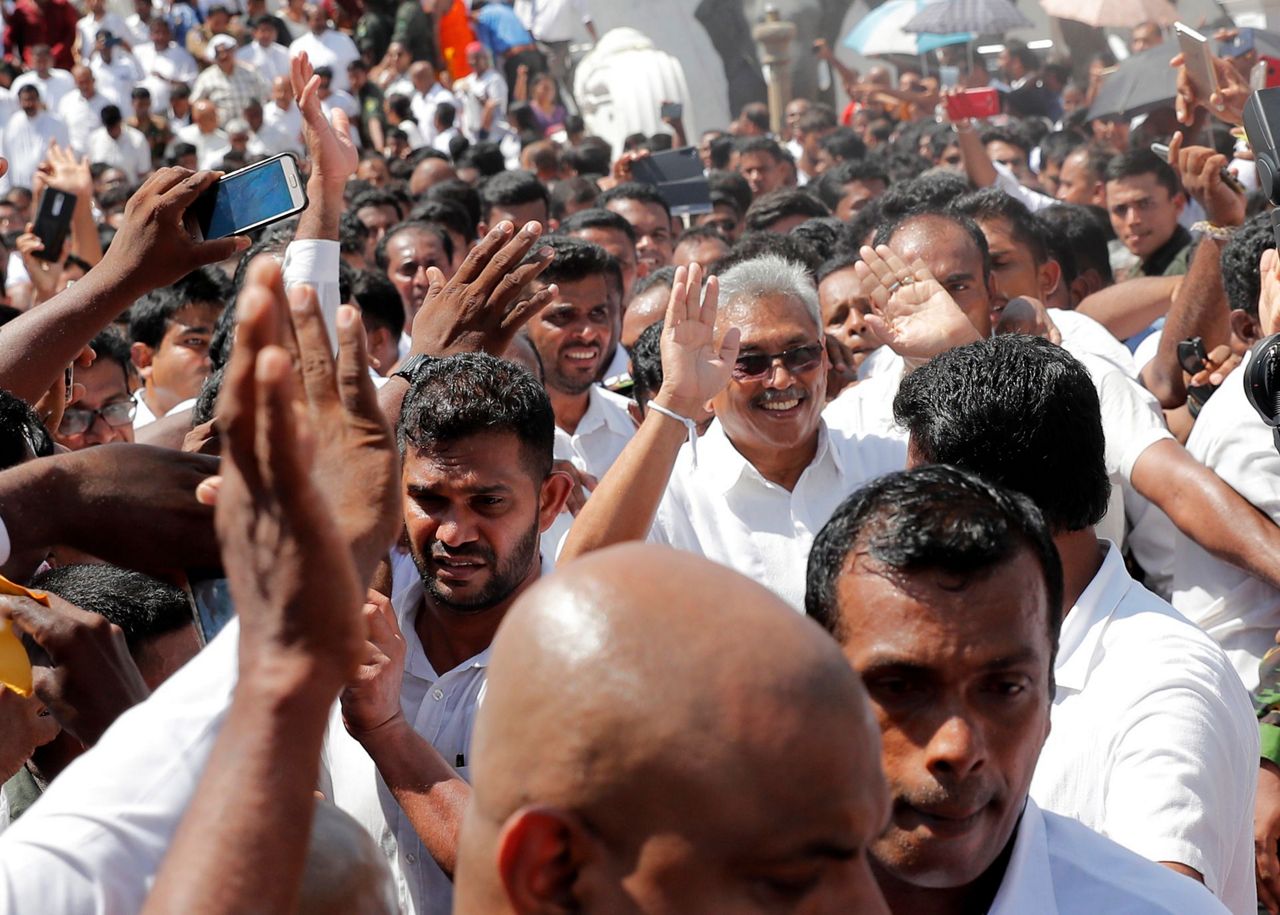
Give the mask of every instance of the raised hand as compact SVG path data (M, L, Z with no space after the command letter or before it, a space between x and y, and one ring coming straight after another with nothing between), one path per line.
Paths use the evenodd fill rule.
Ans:
M34 304L40 304L53 296L56 292L68 251L68 245L64 244L62 253L57 261L53 262L35 256L37 252L45 250L44 242L34 232L33 224L28 223L25 232L19 236L16 242L20 256L31 280L34 292Z
M715 326L718 301L718 280L714 277L708 278L704 289L702 283L702 268L696 262L687 268L677 268L661 337L662 385L654 401L689 419L700 419L707 403L724 389L729 382L740 345L740 331L730 327L717 347L715 339Z
M513 238L514 226L504 221L497 224L472 250L452 278L446 280L442 271L434 267L428 269L429 289L412 323L412 353L439 357L464 352L484 352L500 357L505 353L518 330L555 297L556 289L551 285L525 298L526 287L552 262L554 251L549 248L541 249L537 258L529 263L522 263L541 235L542 227L538 222L527 223Z
M55 141L51 142L47 155L37 168L33 181L33 192L37 199L45 187L50 187L74 194L87 205L92 198L94 191L90 165L87 157L77 158L70 148L62 147Z
M866 321L871 330L892 349L911 363L920 364L949 349L980 339L977 330L923 262L918 259L909 266L887 246L863 246L860 252L862 259L854 268L873 305L873 312L867 315Z
M388 598L376 591L369 591L362 612L362 618L366 628L366 638L358 670L340 696L343 719L348 730L356 739L381 728L403 715L400 699L406 649L405 642Z
M1170 165L1178 172L1185 190L1202 205L1211 222L1220 226L1238 226L1244 223L1246 211L1245 195L1230 186L1222 178L1222 172L1229 160L1211 148L1200 146L1184 146L1183 132L1176 132L1170 141L1168 157Z
M1190 126L1194 123L1196 107L1205 107L1215 118L1238 127L1243 124L1243 109L1251 90L1247 82L1235 69L1230 62L1215 56L1210 57L1218 88L1208 99L1200 97L1185 65L1184 55L1180 53L1170 60L1170 65L1178 69L1176 81L1175 111L1178 122Z
M349 177L355 173L358 163L358 152L351 138L349 118L345 111L335 107L327 120L323 112L319 95L320 78L314 75L314 69L304 51L290 60L290 82L296 100L303 117L303 136L310 161L312 178L343 187Z

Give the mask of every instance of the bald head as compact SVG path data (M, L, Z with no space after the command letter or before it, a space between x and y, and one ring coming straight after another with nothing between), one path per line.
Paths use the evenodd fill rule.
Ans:
M450 180L457 177L454 167L445 159L432 156L423 159L415 166L410 179L410 193L417 197L423 194L433 186L446 180Z
M876 731L862 687L832 641L772 593L736 573L689 553L633 544L597 552L566 566L525 593L510 611L494 643L485 696L473 743L474 798L463 829L457 883L457 912L526 912L568 892L585 911L711 911L734 899L750 912L761 882L802 871L815 879L793 905L816 911L879 911L879 896L861 852L879 832L888 813Z
M366 830L349 815L326 801L317 801L297 911L318 915L394 915L399 909L394 881L384 854Z

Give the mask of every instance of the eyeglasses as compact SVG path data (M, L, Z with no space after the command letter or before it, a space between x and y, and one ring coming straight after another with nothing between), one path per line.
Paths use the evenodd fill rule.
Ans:
M776 354L752 353L741 355L737 358L732 374L738 381L755 380L765 377L771 373L775 361L780 361L785 369L792 374L806 371L812 368L820 361L823 351L823 345L818 343L799 346Z
M87 431L99 416L109 427L116 428L131 424L136 413L137 405L134 401L128 400L108 404L97 410L73 407L65 410L58 430L60 434L65 436L81 434Z

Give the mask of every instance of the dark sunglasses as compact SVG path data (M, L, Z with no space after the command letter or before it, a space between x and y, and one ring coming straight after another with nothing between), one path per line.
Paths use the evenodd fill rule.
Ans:
M809 370L820 361L823 351L823 344L814 343L792 348L780 353L771 354L761 353L749 353L741 355L737 358L732 374L736 380L757 380L770 374L775 361L779 361L788 372L793 374Z
M133 421L137 407L136 402L129 400L109 404L97 410L73 407L65 410L58 430L60 434L65 436L81 434L90 428L97 417L101 417L108 426L116 428L128 425Z

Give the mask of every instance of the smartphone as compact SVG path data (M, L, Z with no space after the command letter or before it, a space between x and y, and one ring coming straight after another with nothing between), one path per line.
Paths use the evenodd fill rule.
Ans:
M1254 90L1269 88L1280 86L1280 58L1264 56L1260 56L1250 73L1250 88Z
M990 86L976 89L968 89L947 98L946 103L947 113L952 120L961 120L967 118L984 119L997 115L1000 110L999 92Z
M1180 45L1188 75L1198 96L1207 103L1210 95L1219 89L1213 65L1212 52L1205 36L1181 22L1175 22L1174 27Z
M660 117L664 120L681 120L683 113L683 105L679 102L666 102L661 105L660 112Z
M305 184L293 154L284 153L223 176L192 203L188 216L204 240L211 240L245 233L299 213L307 207Z
M666 183L704 177L704 166L696 147L689 146L676 149L663 151L635 160L632 165L632 173L635 180L643 183L659 185Z
M77 200L76 195L52 188L47 188L42 194L34 225L34 233L43 242L43 249L32 253L35 258L51 262L60 260L65 242L69 232Z

